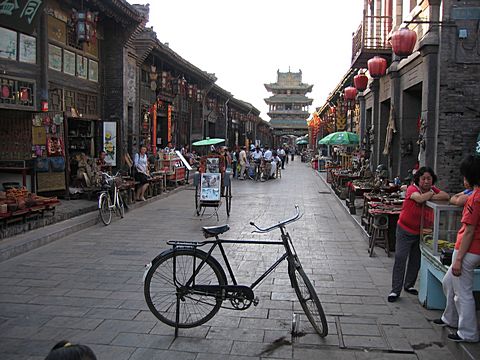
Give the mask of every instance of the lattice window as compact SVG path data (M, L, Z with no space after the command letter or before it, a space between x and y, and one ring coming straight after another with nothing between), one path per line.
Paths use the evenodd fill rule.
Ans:
M81 114L87 114L87 95L83 93L77 93L76 96L76 108L80 115Z
M62 89L58 88L54 88L56 89L50 89L49 92L49 106L51 111L63 111L62 96Z
M84 113L91 115L98 115L97 111L98 97L95 95L88 95L87 98L87 105L86 112Z
M75 92L70 90L64 90L65 94L64 96L65 106L65 110L69 111L72 107L75 108Z

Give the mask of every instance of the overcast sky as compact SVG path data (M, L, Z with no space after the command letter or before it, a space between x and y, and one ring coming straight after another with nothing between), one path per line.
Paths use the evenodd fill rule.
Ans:
M314 100L309 112L314 112L315 107L323 105L328 95L336 86L349 68L351 60L352 33L356 31L362 19L363 0L236 0L179 0L171 1L149 0L127 0L131 3L150 4L150 21L146 26L153 26L159 40L163 43L169 42L170 48L186 60L203 70L215 74L218 79L216 84L233 94L236 98L250 103L261 111L261 115L264 120L270 120L267 115L268 107L263 100L272 94L267 92L263 84L277 81L277 68L282 72L302 70L304 83L313 84L313 91L306 95Z

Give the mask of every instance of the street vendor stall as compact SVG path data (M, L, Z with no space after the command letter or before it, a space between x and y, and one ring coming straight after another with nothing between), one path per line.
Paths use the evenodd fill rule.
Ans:
M420 302L428 309L445 309L446 300L442 288L442 281L451 262L451 255L455 243L458 230L460 230L463 207L452 205L445 201L427 201L424 205L432 211L422 218L421 235L421 266L419 275L420 281L419 293L418 297ZM473 291L480 291L480 269L476 269L474 273L474 282Z
M4 237L6 228L11 224L18 223L25 223L28 221L41 218L47 214L54 215L56 206L59 204L59 200L55 197L44 197L28 191L26 187L13 187L8 189L4 192L0 192L0 238Z

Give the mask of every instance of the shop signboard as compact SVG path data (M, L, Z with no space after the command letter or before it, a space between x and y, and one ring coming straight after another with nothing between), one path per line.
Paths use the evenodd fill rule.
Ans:
M201 180L200 201L220 201L221 173L201 173Z
M33 33L36 25L43 12L43 8L47 0L4 0L0 2L0 23L4 26L29 34Z
M116 122L103 122L103 149L106 153L106 157L105 159L106 163L112 166L116 166L116 145L117 141L116 130L117 132L116 126Z

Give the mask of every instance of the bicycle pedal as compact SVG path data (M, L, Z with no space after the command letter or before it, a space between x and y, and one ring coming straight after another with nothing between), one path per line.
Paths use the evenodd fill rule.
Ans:
M256 306L259 304L259 298L257 297L256 296L253 300L253 305Z

